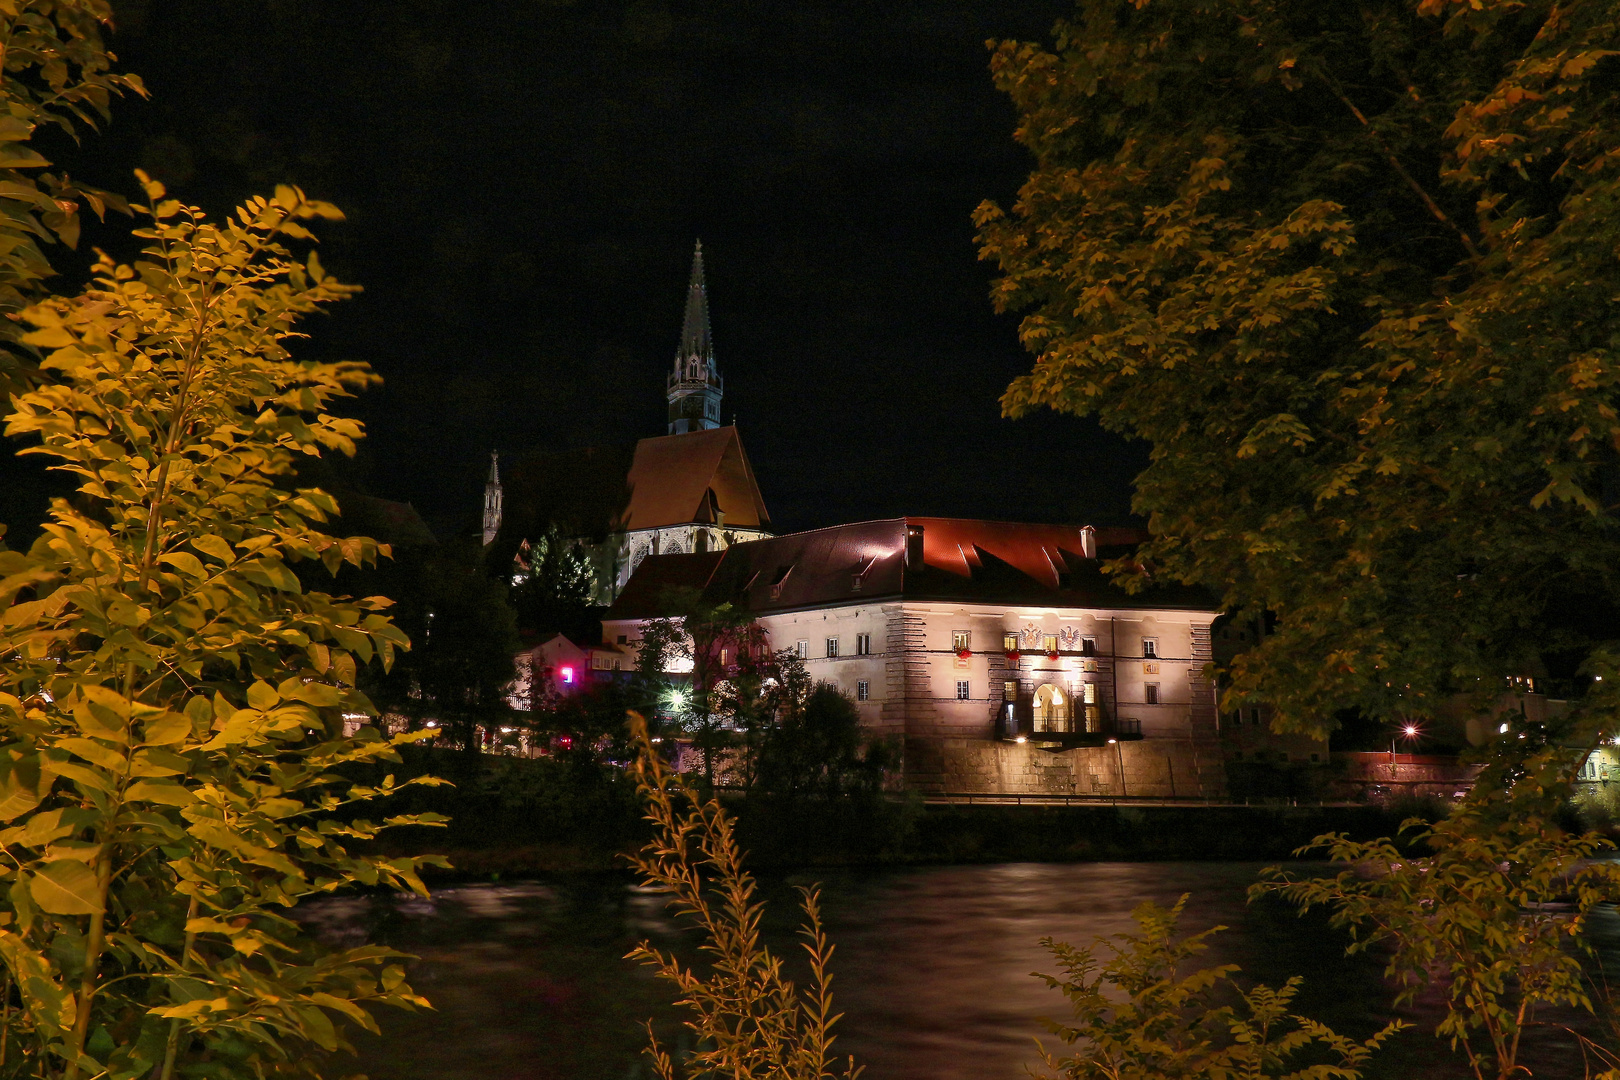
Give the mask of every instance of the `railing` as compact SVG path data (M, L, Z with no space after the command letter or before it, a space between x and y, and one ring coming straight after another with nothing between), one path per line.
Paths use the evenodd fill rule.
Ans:
M923 794L922 801L929 805L969 805L1070 806L1074 805L1127 806L1196 806L1277 809L1283 807L1358 807L1367 805L1361 802L1312 800L1262 801L1239 800L1228 797L1135 795L1086 795L1070 794L932 792Z

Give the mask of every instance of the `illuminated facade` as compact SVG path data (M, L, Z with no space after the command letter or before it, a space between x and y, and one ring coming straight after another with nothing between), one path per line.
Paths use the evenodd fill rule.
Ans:
M641 621L661 614L659 598L671 582L700 588L711 602L731 601L752 611L775 648L798 651L812 677L839 687L858 703L867 730L902 743L906 786L932 793L1175 798L1220 798L1226 790L1212 687L1206 675L1215 612L1209 598L1191 590L1165 589L1129 596L1101 574L1100 559L1126 551L1134 532L935 518L905 518L855 524L740 544L718 554L650 558L630 581L604 622L605 639L635 646Z

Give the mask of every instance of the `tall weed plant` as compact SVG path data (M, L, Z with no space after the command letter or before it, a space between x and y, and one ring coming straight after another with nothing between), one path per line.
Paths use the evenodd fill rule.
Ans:
M699 968L645 941L629 954L675 987L695 1049L678 1061L649 1028L649 1057L659 1080L856 1080L863 1070L850 1057L838 1062L831 1051L840 1014L833 1012L830 964L834 951L823 928L817 888L800 889L804 921L800 933L811 979L802 989L784 975L783 961L763 943L761 930L764 908L733 832L732 822L715 797L700 798L680 775L670 772L651 741L644 719L632 713L631 726L637 756L632 767L655 835L630 861L646 885L669 896L669 906L699 930L704 964Z

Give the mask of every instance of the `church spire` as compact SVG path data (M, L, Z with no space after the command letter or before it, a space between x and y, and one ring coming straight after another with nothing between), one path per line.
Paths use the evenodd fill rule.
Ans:
M669 435L719 427L723 383L715 365L710 327L701 240L695 246L687 293L681 338L672 371L666 384L669 407Z
M701 356L713 367L713 355L701 240L697 240L695 247L689 281L681 339L677 355L678 359L690 356Z

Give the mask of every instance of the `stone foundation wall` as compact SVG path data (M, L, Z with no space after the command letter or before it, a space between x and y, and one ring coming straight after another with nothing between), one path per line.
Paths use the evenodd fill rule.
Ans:
M1212 739L1153 739L1054 753L1028 745L978 739L909 735L905 741L905 786L923 793L1090 796L1094 797L1225 798L1227 789L1218 742Z

